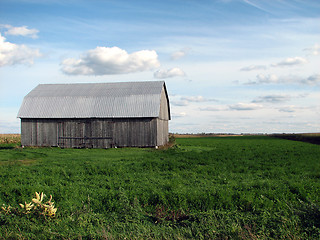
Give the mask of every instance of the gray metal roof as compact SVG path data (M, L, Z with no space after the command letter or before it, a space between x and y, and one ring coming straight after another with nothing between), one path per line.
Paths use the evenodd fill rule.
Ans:
M99 118L122 118L145 117L158 117L160 110L160 101L162 89L166 90L164 81L148 81L144 82L130 82L108 83L95 83L73 84L41 84L32 90L29 94L25 96L17 117L22 118L90 118L94 117Z

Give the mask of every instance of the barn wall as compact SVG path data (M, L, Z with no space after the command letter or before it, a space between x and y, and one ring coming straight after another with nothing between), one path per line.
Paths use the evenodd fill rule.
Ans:
M168 138L168 120L157 119L157 146L159 146L167 144L169 139Z
M113 127L113 138L115 146L124 147L152 147L157 145L157 118L143 118L141 119L115 119L113 122L114 126Z
M48 119L37 120L35 119L21 119L21 144L24 146L57 146L57 124L55 121Z
M84 147L89 148L107 148L115 146L122 147L151 147L159 145L157 136L158 126L158 122L156 118L145 118L135 119L130 118L126 119L21 119L21 144L24 146L57 146L69 148L80 148Z

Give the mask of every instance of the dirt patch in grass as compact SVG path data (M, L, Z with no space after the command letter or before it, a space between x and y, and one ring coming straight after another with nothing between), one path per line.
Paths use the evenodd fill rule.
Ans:
M4 161L0 161L0 165L7 165L14 164L29 165L33 164L38 160L34 159L25 159L23 160L16 160Z

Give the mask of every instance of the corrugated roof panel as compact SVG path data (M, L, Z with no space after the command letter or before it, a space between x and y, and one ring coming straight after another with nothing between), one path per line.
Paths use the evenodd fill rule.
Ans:
M139 82L117 83L74 84L40 84L27 95L24 99L18 114L19 118L88 118L95 117L120 118L124 117L128 118L133 117L159 117L161 92L165 84L163 81L154 81L152 82Z

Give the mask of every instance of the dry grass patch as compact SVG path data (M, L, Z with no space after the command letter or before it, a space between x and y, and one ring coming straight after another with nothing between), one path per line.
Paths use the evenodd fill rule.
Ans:
M4 161L0 161L0 165L8 165L12 164L10 165L16 164L27 165L25 166L30 165L36 162L38 160L34 159L25 159L23 160L12 160Z

